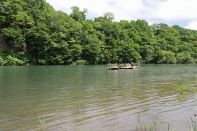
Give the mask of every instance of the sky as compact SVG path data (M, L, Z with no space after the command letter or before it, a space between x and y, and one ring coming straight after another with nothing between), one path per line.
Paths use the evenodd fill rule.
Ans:
M148 24L159 23L164 23L170 25L178 25L189 29L193 29L197 30L197 0L46 0L47 2L53 6L56 10L60 10L65 12L69 14L71 13L71 9L69 9L73 6L78 6L81 10L86 9L88 10L87 18L89 19L93 19L96 17L101 16L106 12L110 12L114 14L115 18L116 21L123 20L121 19L128 20L145 19L150 23Z

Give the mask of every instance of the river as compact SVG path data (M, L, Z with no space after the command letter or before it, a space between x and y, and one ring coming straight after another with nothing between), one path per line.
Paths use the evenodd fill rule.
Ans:
M174 90L174 86L181 84L183 84L193 88L197 88L197 65L142 65L141 69L133 70L121 70L113 71L107 70L105 65L91 65L87 66L38 66L4 67L0 67L0 131L7 131L36 130L43 129L51 131L109 131L135 131L139 118L146 123L151 122L154 117L158 119L159 130L164 131L168 124L177 131L187 131L190 123L191 118L195 118L194 114L197 114L197 93L191 92L182 94L178 93Z

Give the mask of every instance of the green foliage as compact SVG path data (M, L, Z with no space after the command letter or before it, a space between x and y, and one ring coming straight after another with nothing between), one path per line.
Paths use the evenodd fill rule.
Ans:
M86 60L86 62L87 60L89 64L97 64L99 59L100 49L98 48L100 48L98 44L91 44L84 46L84 47L82 55L82 58Z
M78 65L86 65L87 63L87 61L83 60L77 60L76 63Z
M73 6L72 8L71 6L72 12L70 15L70 17L71 17L77 21L81 20L85 20L86 16L86 14L87 10L85 9L82 11L80 11L79 7Z
M4 66L6 63L6 62L0 55L0 66Z
M194 62L193 58L192 58L190 53L188 52L180 52L182 53L178 53L177 56L177 63L182 64L189 63L193 63Z
M44 0L5 0L0 2L0 48L4 50L0 55L0 65L13 65L34 64L43 65L47 64L52 65L61 65L74 63L79 64L95 64L116 63L128 63L132 61L139 63L164 63L168 64L181 63L197 63L197 31L184 29L178 26L169 27L167 24L155 24L151 26L144 20L140 20L132 21L122 20L119 22L114 21L114 14L107 12L102 16L95 18L95 20L86 20L87 10L85 9L81 10L79 7L73 6L71 14L67 14L60 11L56 11Z
M16 29L14 28L6 28L1 30L2 34L2 35L7 43L7 47L8 46L10 50L14 50L18 51L23 50L23 46L25 42L24 38L21 33L21 30L17 28Z
M136 63L140 62L141 58L141 57L139 53L135 48L135 44L132 42L129 43L123 42L121 46L122 47L119 51L118 54L120 62L122 62L126 63L131 62L131 61Z
M140 52L142 59L143 57L143 62L146 63L151 63L153 61L155 54L155 50L153 46L149 45L145 45L143 46L140 47Z
M6 58L6 65L23 65L25 63L23 61L17 58L10 55L9 54Z
M156 57L157 61L155 61L159 64L163 63L168 64L172 64L176 63L176 59L175 54L174 52L161 50L157 52Z
M13 54L4 50L1 50L0 48L0 66L4 66L19 65L24 65L26 61L24 60L26 59L21 59L21 57L25 57L21 54Z

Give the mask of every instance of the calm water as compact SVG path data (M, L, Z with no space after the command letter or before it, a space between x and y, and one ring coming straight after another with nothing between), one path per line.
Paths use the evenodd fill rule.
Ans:
M61 131L65 130L70 131L135 131L138 119L138 114L143 121L147 122L151 120L156 116L162 128L161 131L169 124L178 131L187 131L190 118L197 114L197 93L193 92L182 95L176 93L173 88L175 84L186 84L195 88L197 88L197 65L144 65L140 70L129 70L109 71L105 69L105 66L43 66L21 67L0 67L0 131L36 130L44 128L51 131Z

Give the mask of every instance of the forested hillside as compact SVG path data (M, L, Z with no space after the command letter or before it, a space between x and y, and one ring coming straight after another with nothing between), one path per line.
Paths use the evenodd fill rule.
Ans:
M170 27L165 24L156 24L149 26L145 20L135 20L126 21L128 20L114 21L114 16L110 13L106 13L102 16L98 17L93 20L86 19L87 10L81 10L77 7L72 7L72 13L68 14L59 11L55 11L52 6L51 6L43 0L0 0L0 65L48 65L79 64L95 64L118 63L123 63L132 61L142 63L171 63L169 64L178 63L197 63L197 31L185 29L178 26L174 26Z

